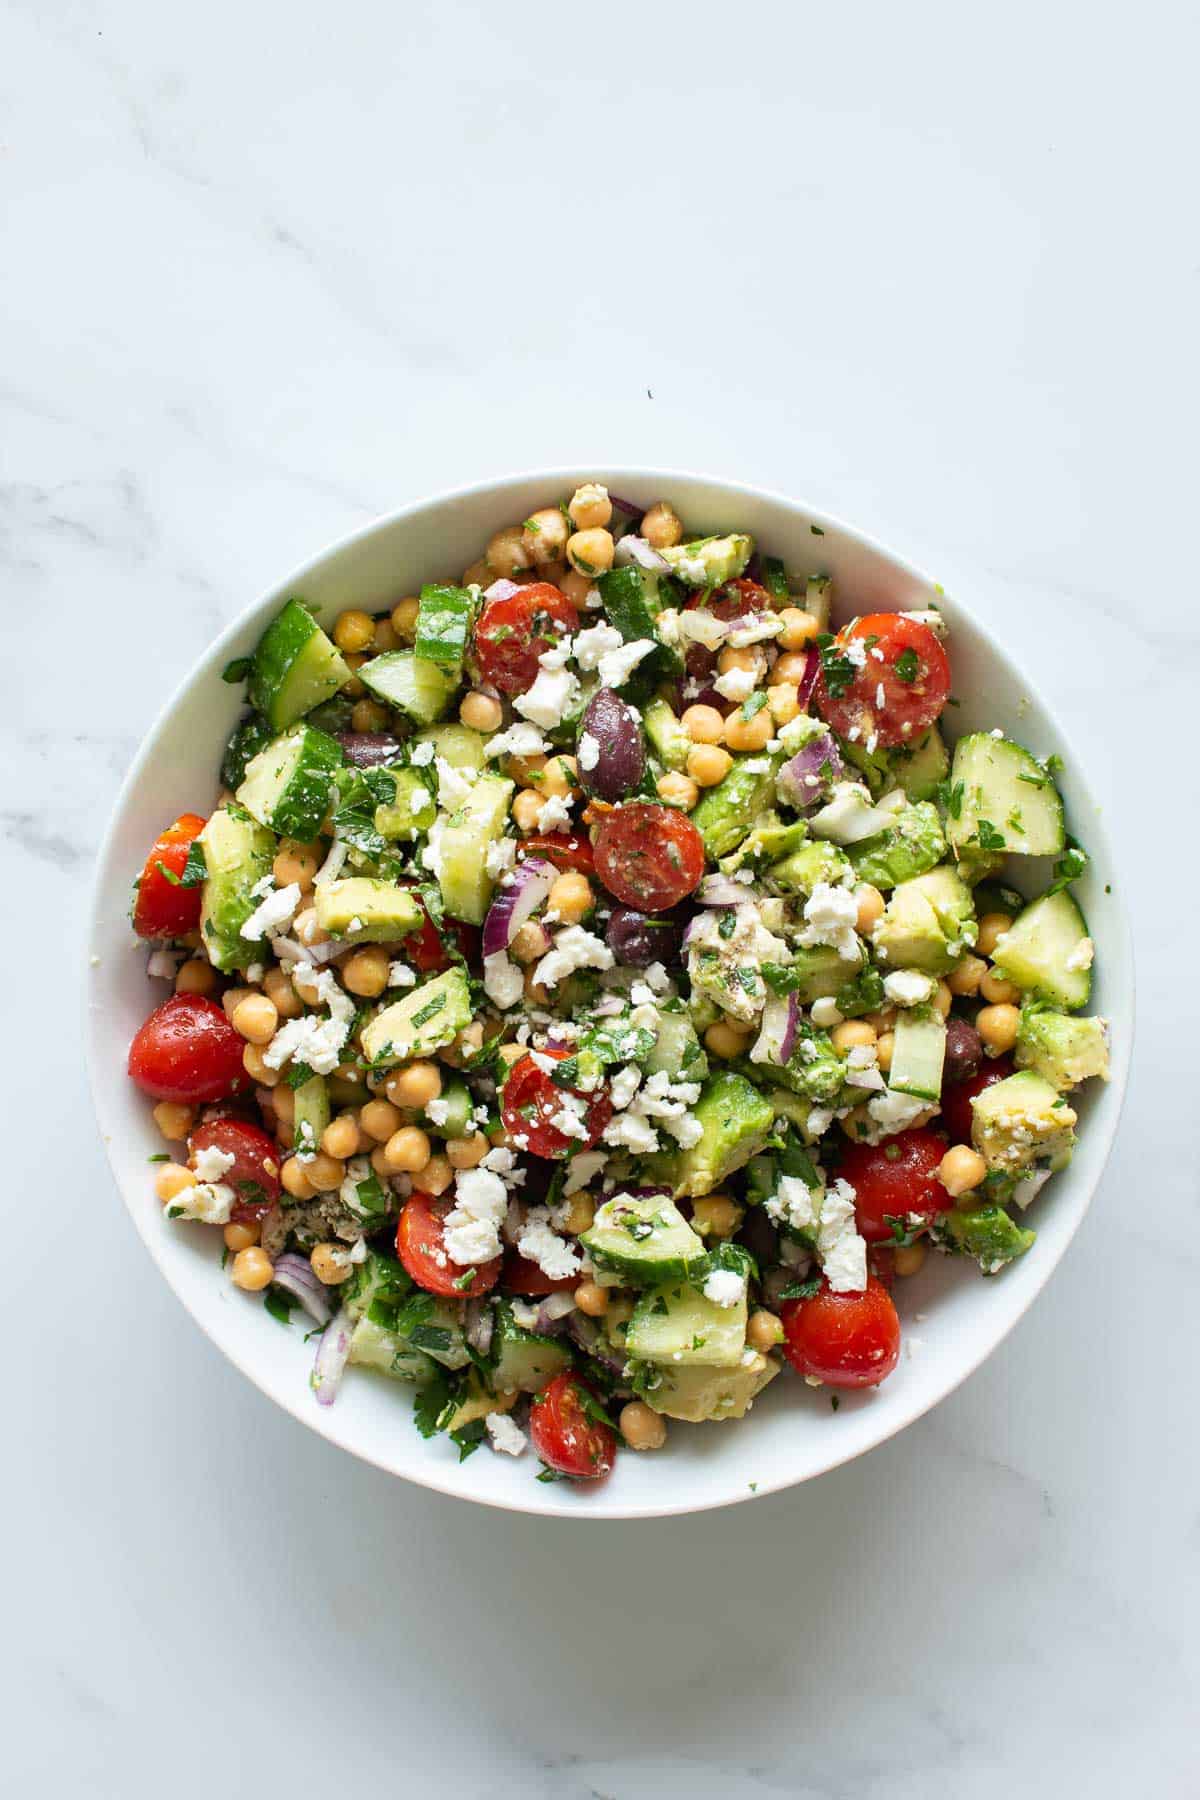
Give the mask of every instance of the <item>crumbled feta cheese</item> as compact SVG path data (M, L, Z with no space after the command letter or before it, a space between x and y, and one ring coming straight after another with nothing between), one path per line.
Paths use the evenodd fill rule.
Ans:
M614 966L614 956L603 941L580 926L574 924L555 934L551 949L539 960L534 973L534 981L551 988L576 970L587 968L604 970ZM485 988L486 984L486 962L491 959L485 959Z
M586 1142L591 1134L586 1121L586 1103L577 1095L564 1092L560 1097L560 1104L549 1120L550 1124L564 1136Z
M212 1224L227 1224L237 1197L232 1188L220 1182L198 1182L174 1196L165 1208L165 1216L172 1219L183 1219Z
M533 724L518 721L513 723L507 730L491 738L485 745L485 755L489 760L505 755L530 757L541 753L549 747Z
M570 796L550 795L545 799L536 816L537 829L544 834L561 830L569 830L572 824L570 809L572 803Z
M579 738L577 746L577 756L580 769L587 771L593 770L597 765L599 760L601 747L598 739L589 732L584 731Z
M431 740L418 743L411 749L409 760L412 765L417 767L426 766L434 760L436 746Z
M574 638L574 655L579 668L587 673L598 669L601 657L618 649L623 642L620 631L605 622L581 630Z
M581 1255L574 1245L557 1235L551 1227L549 1210L543 1206L530 1209L518 1236L517 1247L521 1254L534 1263L551 1279L560 1279L576 1274L581 1266Z
M388 986L395 988L409 988L417 984L417 973L402 960L397 959L392 961L389 966Z
M644 658L653 653L657 647L655 641L646 639L633 642L605 651L599 658L598 669L601 685L613 689L619 689L628 681L633 671Z
M633 1112L627 1110L612 1119L604 1131L604 1141L610 1145L627 1148L637 1154L649 1154L659 1148L657 1133L647 1121Z
M436 1126L442 1126L447 1122L450 1112L450 1103L448 1099L439 1095L428 1101L425 1105L424 1110L429 1120Z
M511 837L501 837L488 842L485 860L485 869L489 877L497 881L515 866L517 842Z
M905 1130L927 1108L928 1102L890 1089L868 1102L868 1117L879 1129L879 1135L890 1135Z
M822 1029L829 1029L843 1021L843 1015L832 997L821 997L813 1001L810 1009L812 1022Z
M443 1244L451 1260L464 1267L492 1260L501 1250L499 1231L508 1209L508 1193L504 1181L494 1172L482 1167L458 1171L455 1182L454 1206L444 1221Z
M301 903L301 890L297 884L290 884L280 889L274 889L272 883L258 905L241 927L241 936L250 942L259 942L265 937L282 933L292 921ZM262 884L256 884L253 892L257 895Z
M822 1205L817 1238L817 1253L826 1279L834 1292L862 1292L867 1282L866 1245L855 1225L855 1189L840 1177L826 1192Z
M589 1151L577 1154L567 1161L564 1185L564 1195L570 1195L583 1189L602 1171L609 1159L605 1151Z
M528 1441L526 1435L507 1413L497 1411L486 1414L484 1422L493 1451L517 1457L524 1453Z
M804 908L805 927L799 935L798 942L805 947L824 945L834 948L843 960L857 962L860 958L859 942L855 928L858 906L852 890L825 882L817 882Z
M500 951L483 958L484 988L489 998L501 1011L511 1008L522 998L524 990L524 977L522 969L511 961L506 952Z
M736 704L744 703L754 691L757 684L757 675L754 670L733 668L717 676L713 683L714 689L726 699Z
M438 784L438 804L447 812L451 813L457 810L469 796L477 778L476 772L459 769L439 755L436 760Z
M729 632L729 644L737 649L777 637L784 629L783 621L777 613L745 614L742 618L732 621Z
M704 1298L722 1308L733 1308L745 1297L746 1283L745 1276L731 1270L718 1269L709 1274L703 1285Z
M787 1226L796 1231L812 1233L816 1228L822 1193L820 1188L810 1189L799 1176L784 1175L779 1178L776 1192L767 1198L765 1205L766 1214L774 1223Z
M515 709L536 725L544 729L555 728L575 703L580 693L579 683L569 669L541 669L532 686L523 694L516 697L513 703Z
M234 1164L237 1159L234 1154L224 1151L214 1144L202 1147L192 1155L191 1166L199 1182L204 1183L220 1182L222 1177Z
M610 1082L610 1100L615 1111L621 1111L625 1109L640 1085L642 1072L635 1066L628 1066L619 1070Z
M927 1003L936 991L938 983L935 978L921 971L910 969L902 969L889 974L885 977L883 985L886 998L895 1005L907 1008Z
M558 639L539 655L538 660L540 668L551 671L564 669L571 657L573 649L573 640L569 635Z
M701 644L706 649L715 650L723 643L729 634L729 623L718 618L707 608L694 608L681 613L679 619L679 632L683 639Z
M656 994L663 995L671 989L671 979L664 965L657 961L650 964L644 971L645 980Z
M864 669L867 658L867 646L864 639L854 637L839 645L839 652L851 666L858 670Z
M1086 971L1091 967L1094 959L1094 941L1089 937L1084 937L1076 946L1066 960L1065 965L1066 970L1072 973Z

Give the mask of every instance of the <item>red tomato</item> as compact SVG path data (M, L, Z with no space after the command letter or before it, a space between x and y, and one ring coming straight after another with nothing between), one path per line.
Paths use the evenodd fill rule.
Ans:
M937 1177L937 1169L947 1149L945 1137L931 1127L903 1131L874 1146L860 1143L847 1144L840 1155L837 1172L856 1190L856 1228L868 1243L887 1243L893 1235L885 1217L907 1218L910 1213L920 1214L926 1223L955 1204Z
M514 1250L509 1250L504 1257L500 1286L506 1292L529 1297L538 1297L557 1292L570 1291L579 1285L582 1278L579 1274L558 1278L550 1277L536 1264Z
M659 804L633 801L602 815L595 840L596 872L606 888L622 903L647 913L658 913L674 907L697 887L706 868L704 842L693 822L677 809Z
M1011 1058L1001 1056L995 1059L986 1059L976 1074L968 1080L947 1085L942 1094L940 1122L953 1144L970 1144L973 1118L971 1100L993 1084L1004 1079L1014 1071Z
M896 1277L894 1248L882 1245L872 1245L868 1251L867 1261L869 1272L874 1275L889 1292L894 1285Z
M468 1285L460 1285L469 1270L451 1261L444 1248L444 1220L454 1207L454 1200L414 1192L406 1202L398 1220L396 1240L398 1257L406 1271L421 1288L441 1297L464 1299L479 1297L494 1286L500 1274L502 1259L498 1256L477 1267Z
M921 622L896 613L874 613L854 621L837 635L836 648L842 654L851 642L867 643L866 660L861 668L850 666L851 680L835 694L831 694L824 665L815 688L816 711L841 735L846 736L857 726L862 742L875 735L884 747L917 741L944 709L950 689L950 666L945 652L934 632Z
M590 1149L598 1140L612 1115L612 1106L605 1088L577 1095L587 1104L584 1122L588 1135L586 1139L566 1135L550 1121L563 1105L565 1094L578 1091L557 1087L549 1075L539 1068L529 1054L512 1065L505 1081L502 1096L502 1120L510 1138L526 1140L521 1146L539 1157L556 1158ZM540 1053L557 1059L565 1057L567 1053L560 1049Z
M572 870L591 876L595 871L595 858L590 840L584 835L576 833L555 832L548 834L531 836L520 841L517 854L520 859L529 855L544 858L560 870Z
M279 1147L264 1129L246 1120L229 1117L202 1124L190 1135L189 1150L193 1157L202 1150L214 1148L234 1157L234 1162L220 1178L224 1184L233 1188L240 1198L231 1213L234 1221L245 1222L260 1219L269 1209L281 1192Z
M589 1417L587 1407L592 1398L590 1391L579 1378L569 1373L563 1373L553 1379L534 1399L530 1416L530 1435L535 1449L542 1462L559 1473L577 1479L604 1479L614 1467L618 1442L616 1433L599 1419Z
M156 840L144 867L137 889L133 915L134 930L140 936L153 939L178 937L196 929L200 924L201 892L200 886L186 887L179 885L191 844L205 826L206 820L198 815L184 814Z
M727 582L708 603L708 607L720 620L731 621L751 613L763 613L775 610L769 591L756 581L743 577Z
M574 632L579 626L579 614L569 599L550 582L535 582L522 587L518 593L486 602L475 627L474 650L484 678L505 694L517 696L532 686L539 672L538 658L561 637Z
M451 966L452 959L444 941L446 933L451 934L460 953L470 963L478 964L481 945L480 929L463 921L447 917L441 929L434 923L419 895L417 899L423 915L423 924L417 932L410 933L398 942L399 955L421 973L439 973Z
M127 1068L129 1076L142 1091L156 1099L193 1103L217 1100L252 1086L242 1061L245 1044L217 1004L196 994L175 994L155 1010L136 1033L129 1052Z
M833 1387L857 1388L877 1385L894 1370L899 1356L900 1323L893 1301L880 1281L870 1274L864 1292L834 1293L824 1281L818 1293L809 1299L784 1301L780 1313L785 1335L784 1350L793 1365L802 1375L811 1375Z

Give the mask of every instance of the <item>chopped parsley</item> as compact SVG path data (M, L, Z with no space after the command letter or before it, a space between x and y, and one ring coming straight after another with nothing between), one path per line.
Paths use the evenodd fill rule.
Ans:
M896 658L893 666L896 677L905 684L910 684L916 680L920 670L920 663L915 650L910 646L906 646Z

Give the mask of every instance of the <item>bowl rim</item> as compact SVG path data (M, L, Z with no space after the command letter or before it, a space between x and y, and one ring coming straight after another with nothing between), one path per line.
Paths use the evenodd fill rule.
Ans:
M480 479L427 495L378 516L325 544L242 608L189 667L145 729L113 803L97 856L86 916L85 951L90 956L120 824L131 798L177 705L206 669L232 648L258 613L317 569L378 534L427 511L537 483L552 489L600 476L618 493L621 484L704 484L738 497L783 509L857 544L924 587L937 588L934 579L878 538L799 498L722 475L684 468L613 463L583 472L579 464L536 467ZM715 1510L797 1487L863 1456L897 1436L947 1398L1001 1346L1043 1291L1084 1221L1111 1154L1124 1109L1136 1019L1136 973L1132 932L1122 893L1117 892L1107 929L1119 937L1128 975L1127 1016L1122 1019L1111 1074L1107 1134L1071 1228L1057 1246L1044 1246L1028 1289L993 1337L955 1362L948 1378L910 1400L866 1441L838 1450L835 1434L828 1434L829 1453L801 1472L780 1474L727 1494L693 1500L619 1506L576 1514L579 1521L600 1522L679 1516ZM92 1106L112 1176L136 1233L169 1289L210 1342L267 1398L321 1438L388 1475L459 1501L529 1516L572 1517L530 1480L528 1499L464 1489L443 1478L436 1458L414 1472L402 1470L339 1430L336 1409L312 1409L307 1382L282 1395L269 1386L251 1357L222 1339L193 1308L184 1287L174 1279L156 1238L147 1230L118 1169L99 1084L95 1013L85 976L82 993L84 1050ZM1044 706L1092 814L1088 834L1103 844L1105 866L1115 867L1111 841L1082 763L1056 713ZM1040 701L1040 688L965 602L955 597L954 606L965 614L999 664Z

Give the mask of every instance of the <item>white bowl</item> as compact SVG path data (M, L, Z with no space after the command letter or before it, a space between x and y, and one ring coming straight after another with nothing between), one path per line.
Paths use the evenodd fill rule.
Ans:
M708 1509L803 1482L877 1445L923 1414L968 1376L1010 1331L1051 1275L1084 1216L1111 1147L1126 1081L1133 1021L1132 958L1102 818L1059 723L1050 716L1030 683L960 604L881 546L791 500L725 481L660 471L587 469L517 475L409 506L333 547L251 606L227 629L171 699L132 764L102 849L91 920L86 1035L95 1103L113 1172L135 1225L168 1283L215 1344L271 1398L325 1438L386 1470L438 1491L513 1510L584 1517L645 1517ZM1092 868L1076 889L1097 945L1093 1006L1114 1021L1113 1081L1084 1090L1076 1160L1050 1183L1030 1212L1039 1237L1031 1252L994 1279L982 1280L973 1265L937 1256L897 1291L903 1318L921 1310L920 1347L876 1393L844 1394L835 1417L827 1395L784 1373L740 1425L672 1426L668 1449L652 1458L623 1454L614 1475L600 1486L538 1483L531 1453L516 1461L481 1450L462 1465L446 1440L424 1441L410 1422L408 1390L363 1371L350 1370L334 1407L318 1408L307 1383L314 1348L297 1325L286 1331L230 1283L220 1270L220 1235L204 1227L167 1223L154 1195L148 1157L162 1148L147 1102L125 1078L126 1052L135 1030L168 990L148 978L128 925L130 886L157 831L183 810L210 810L220 750L241 709L241 689L222 684L220 671L231 658L250 652L269 618L292 593L316 604L326 624L347 604L377 611L430 579L454 576L478 556L490 534L570 490L582 478L598 478L639 506L668 498L694 533L744 529L791 568L834 576L835 616L938 602L950 624L954 689L962 704L944 720L951 732L1000 726L1041 754L1060 752L1069 822L1093 854Z

